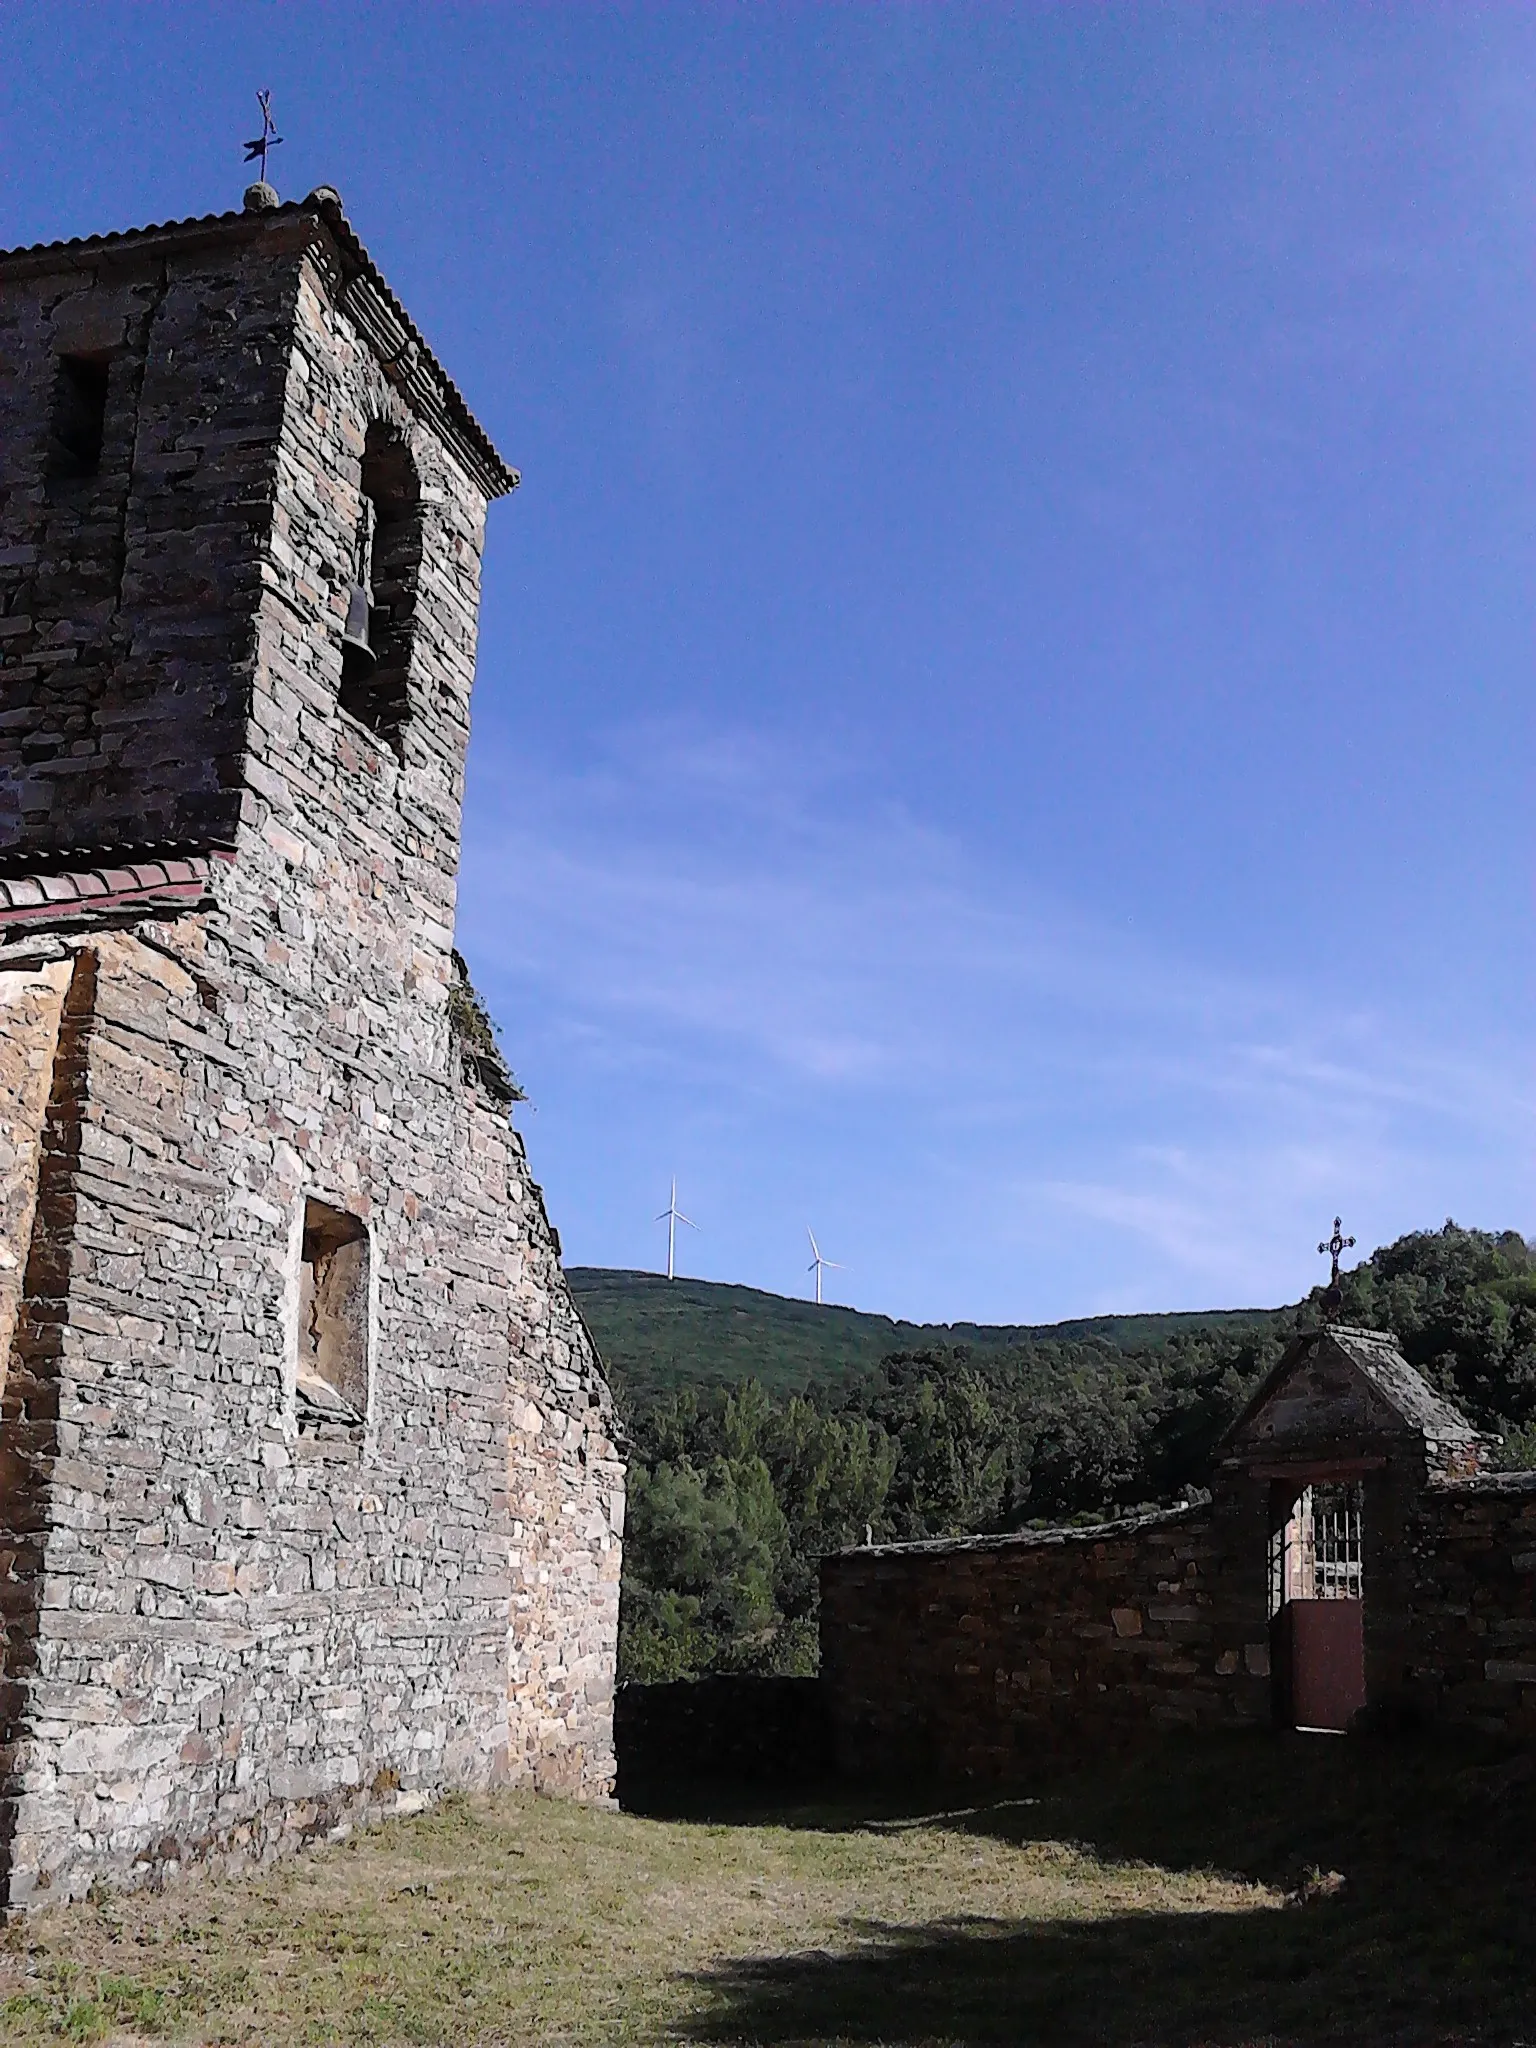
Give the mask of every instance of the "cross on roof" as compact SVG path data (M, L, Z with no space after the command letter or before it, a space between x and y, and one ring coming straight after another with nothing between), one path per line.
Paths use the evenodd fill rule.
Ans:
M1346 1237L1342 1233L1341 1217L1335 1216L1331 1239L1318 1243L1318 1254L1331 1256L1331 1267L1330 1286L1337 1287L1340 1277L1339 1259L1342 1252L1355 1246L1356 1238L1352 1235Z
M256 96L262 115L263 128L260 136L244 143L246 164L259 159L261 182L267 182L267 157L269 149L282 144L283 138L275 133L275 127L270 110L271 90L259 90Z

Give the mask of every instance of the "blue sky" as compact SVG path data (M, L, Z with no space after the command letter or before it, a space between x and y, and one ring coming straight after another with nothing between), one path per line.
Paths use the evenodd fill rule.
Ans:
M689 1214L688 1271L798 1291L815 1226L840 1300L924 1319L1009 1319L1292 1299L1320 1270L1312 1248L1338 1209L1366 1246L1444 1218L1531 1230L1532 202L1536 189L1536 16L1528 7L1188 6L27 6L0 15L0 241L93 231L237 204L257 85L273 88L283 191L336 183L356 225L525 482L491 521L461 911L461 938L532 1100L519 1117L572 1261L654 1266L670 1175Z

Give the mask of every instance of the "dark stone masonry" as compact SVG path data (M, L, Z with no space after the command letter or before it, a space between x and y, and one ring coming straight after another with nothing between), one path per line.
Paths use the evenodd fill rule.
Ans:
M451 937L487 503L516 483L325 190L287 206L257 186L243 212L0 255L0 1332L7 1361L0 1423L0 1598L6 1634L0 1856L8 1905L79 1895L97 1875L128 1882L197 1858L258 1858L371 1810L413 1810L447 1787L514 1781L601 1799L613 1788L612 1699L624 1478L609 1396L494 1068L454 1030Z
M1487 1474L1484 1441L1378 1333L1335 1327L1298 1339L1220 1445L1208 1502L1093 1527L861 1549L825 1559L822 1570L822 1677L841 1767L856 1773L923 1772L999 1779L1056 1750L1113 1748L1170 1729L1455 1727L1519 1741L1536 1736L1536 1473Z

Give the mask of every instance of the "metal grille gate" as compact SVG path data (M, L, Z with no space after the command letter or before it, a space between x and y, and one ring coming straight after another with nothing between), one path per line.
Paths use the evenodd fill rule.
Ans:
M1363 1489L1359 1481L1309 1486L1301 1492L1286 1523L1271 1538L1271 1612L1292 1600L1361 1600L1363 1596Z

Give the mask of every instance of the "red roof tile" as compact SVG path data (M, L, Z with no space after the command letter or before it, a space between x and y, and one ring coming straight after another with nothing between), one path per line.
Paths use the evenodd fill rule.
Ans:
M0 930L91 918L110 912L135 909L151 915L159 907L177 911L199 906L212 898L211 882L216 862L229 860L228 854L129 862L120 866L55 870L39 874L0 879Z

